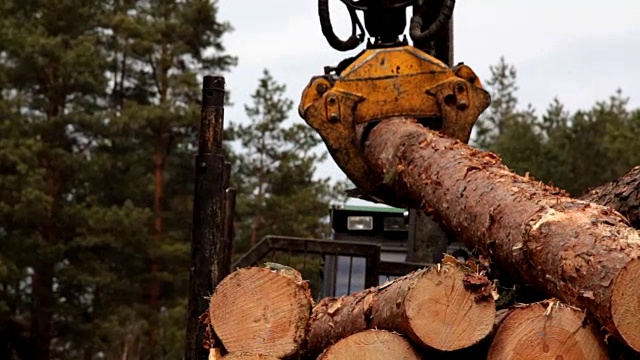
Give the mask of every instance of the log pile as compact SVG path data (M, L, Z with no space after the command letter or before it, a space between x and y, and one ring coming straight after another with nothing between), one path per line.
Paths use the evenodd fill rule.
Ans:
M463 263L446 263L420 270L380 286L338 298L325 298L315 305L298 272L285 266L251 267L238 270L222 281L211 298L209 320L221 342L215 350L218 355L222 347L227 353L223 356L211 356L210 360L341 359L551 359L610 359L612 351L606 342L606 332L584 311L555 299L529 304L517 304L507 309L496 311L496 290L492 282Z
M313 359L340 359L354 351L382 355L391 350L400 359L418 359L421 350L434 353L455 351L476 345L492 333L496 320L496 291L492 282L466 264L451 262L419 270L379 286L338 298L324 298L317 305L312 302L307 285L296 270L277 264L239 269L223 280L211 296L209 322L228 354L222 358L294 358L298 356Z
M592 191L581 198L573 198L561 190L513 173L494 154L483 152L424 128L414 120L401 118L383 122L373 128L362 141L365 156L380 180L399 202L424 209L446 229L470 247L478 249L484 256L476 261L460 262L447 256L442 264L420 270L385 284L340 298L324 298L315 305L304 280L296 270L278 264L237 270L220 283L211 298L208 321L221 343L216 344L225 354L224 359L546 359L623 359L640 358L640 237L635 228L638 213L637 198L640 170L634 169L619 180ZM547 300L498 309L500 291L492 274L508 278L515 283L530 285Z

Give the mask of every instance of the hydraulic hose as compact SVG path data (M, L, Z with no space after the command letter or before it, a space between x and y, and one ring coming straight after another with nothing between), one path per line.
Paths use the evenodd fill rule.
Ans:
M452 16L455 4L455 0L444 0L442 8L437 18L426 31L422 31L423 20L421 16L414 16L411 18L410 29L410 35L413 41L423 41L431 39L451 18Z
M318 10L322 32L330 45L335 49L339 51L348 51L356 48L363 40L357 35L357 29L356 27L359 22L355 9L348 7L348 8L352 23L352 35L346 40L341 40L334 32L331 22L329 10L328 0L318 0Z

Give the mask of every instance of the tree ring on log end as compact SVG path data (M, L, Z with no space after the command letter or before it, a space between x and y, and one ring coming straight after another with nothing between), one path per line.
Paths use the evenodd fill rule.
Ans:
M618 331L628 345L636 351L640 352L640 257L630 261L620 272L615 280L611 302L611 312L614 323Z
M386 360L390 359L399 360L417 360L421 358L408 341L400 335L389 331L372 329L357 333L344 338L339 341L330 347L322 354L318 358L318 360L366 359L369 360Z
M583 324L585 314L581 311L556 302L541 302L513 308L500 324L492 342L487 359L490 360L507 359L533 360L542 359L585 360L603 360L609 358L606 347L603 341L592 326Z
M474 345L486 337L493 329L496 313L495 302L493 298L477 299L477 294L466 289L463 282L465 275L462 271L456 268L447 266L438 271L434 267L426 272L413 286L405 301L406 314L410 327L423 344L438 350L447 351L459 350Z
M252 267L238 270L228 276L217 286L210 303L210 318L213 329L228 352L249 352L281 358L297 353L305 337L306 325L310 315L311 301L308 289L292 277L282 275L267 268Z

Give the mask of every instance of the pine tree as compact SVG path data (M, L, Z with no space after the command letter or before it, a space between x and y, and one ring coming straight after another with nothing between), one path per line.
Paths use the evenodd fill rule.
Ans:
M497 65L490 67L491 77L487 82L487 87L491 95L491 105L487 112L478 119L473 144L483 149L498 153L502 156L504 162L520 175L541 173L539 160L541 153L540 133L537 128L537 118L534 110L530 105L524 110L518 109L517 87L517 72L514 66L507 63L502 56Z
M109 43L111 71L110 101L113 109L109 123L105 130L100 155L108 163L117 184L103 194L107 201L119 202L129 199L137 206L150 209L153 214L146 224L150 230L144 238L147 245L144 253L147 268L136 278L141 302L130 317L126 311L113 322L135 331L119 335L127 339L119 349L120 353L142 346L146 351L129 355L134 358L172 359L182 355L188 273L193 177L193 159L198 127L200 90L199 77L204 74L215 74L226 71L236 64L236 59L226 53L221 39L231 29L230 25L218 20L217 1L195 0L180 2L164 0L136 1L112 1L106 26L111 30Z
M304 123L288 121L288 115L294 103L284 96L285 86L274 79L268 70L264 70L256 91L252 95L253 103L245 106L249 122L245 124L232 124L229 132L230 140L239 142L242 150L237 152L237 159L234 165L235 173L234 182L239 189L238 193L237 210L238 222L236 251L242 253L267 234L293 236L320 237L326 235L326 228L322 221L328 213L328 205L334 195L328 179L314 179L316 164L326 159L326 153L317 151L321 141L315 132Z
M504 57L501 57L497 65L490 66L491 78L486 82L486 86L491 96L491 103L489 109L478 120L475 127L474 143L481 148L488 148L497 138L505 132L505 128L516 117L518 101L515 95L518 89L516 82L517 78L517 72L514 66L506 62Z
M1 280L0 295L7 306L2 326L12 337L2 339L6 353L21 359L71 359L90 358L100 344L93 326L100 327L99 316L109 310L109 303L101 301L110 291L103 291L118 279L119 274L108 254L126 246L119 239L135 239L138 234L135 224L145 213L127 204L107 207L97 202L91 191L93 187L90 150L93 145L92 132L102 121L102 99L107 81L104 49L100 45L103 39L98 23L105 8L105 1L88 2L62 1L4 1L0 23L0 52L2 56L2 108L5 116L0 117L0 211L2 238L2 253L12 260Z
M217 2L198 0L180 2L119 0L90 1L59 0L2 3L0 25L0 173L0 358L41 359L89 359L99 354L108 359L173 359L182 356L193 175L193 150L198 122L199 75L222 72L235 64L235 58L226 55L220 39L231 27L217 20Z
M626 108L628 99L623 98L620 91L605 101L596 103L591 109L584 111L578 111L569 118L565 129L560 128L561 133L555 137L556 143L549 141L549 146L564 155L563 163L569 166L568 175L562 181L558 179L557 185L561 186L575 196L579 196L590 187L594 187L614 179L620 176L631 167L637 165L629 156L623 156L631 150L630 146L634 141L625 141L615 135L621 130L629 134L630 115Z
M500 154L505 164L521 175L529 174L539 180L556 185L575 196L579 196L590 188L615 179L640 161L635 140L640 132L638 124L638 112L631 112L627 110L628 99L624 98L619 90L607 100L596 103L591 109L577 111L570 115L558 99L554 99L542 116L538 117L530 106L525 110L518 110L516 71L514 66L507 64L502 57L497 65L491 67L492 78L486 83L492 95L492 104L488 112L480 118L474 143L481 148Z

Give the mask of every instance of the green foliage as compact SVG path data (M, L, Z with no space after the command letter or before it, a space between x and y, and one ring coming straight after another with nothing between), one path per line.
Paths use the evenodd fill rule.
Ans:
M308 237L323 237L328 229L320 222L328 215L328 205L333 195L328 178L322 179L314 179L315 165L326 158L326 153L318 153L317 147L322 141L312 128L301 122L289 122L287 118L294 102L284 96L285 86L277 82L266 69L252 97L253 103L244 107L250 122L246 124L232 124L229 131L229 139L240 144L242 149L236 153L234 186L238 187L236 252L243 252L266 235L282 235Z
M536 116L531 106L524 110L518 110L516 69L501 59L497 65L491 67L492 77L487 82L487 86L492 95L492 106L479 120L474 145L501 154L504 163L516 172L522 175L527 173L542 181L553 184L568 191L575 196L579 196L590 188L595 187L618 177L640 162L636 138L640 135L638 124L640 112L627 110L628 101L619 90L606 101L597 102L591 109L577 111L572 114L567 111L558 99L554 99L541 117Z
M175 359L183 357L185 330L193 188L193 165L199 118L200 76L228 71L238 60L226 53L221 39L232 27L218 19L218 1L205 0L98 0L8 1L0 4L0 170L0 359ZM254 227L259 238L266 234L323 236L329 200L335 199L328 179L314 179L315 163L325 158L314 131L304 124L286 121L293 102L283 97L284 88L265 72L251 106L246 107L252 125L232 127L229 132L240 142L240 152L229 142L224 149L235 167L234 184L239 188L238 225L239 250L247 249ZM292 265L303 270L315 291L319 290L320 260L292 256Z
M0 6L0 174L0 358L39 359L90 359L102 352L107 359L121 359L126 351L129 359L176 359L183 353L193 170L193 147L197 133L200 92L198 78L204 73L219 73L235 65L237 59L226 54L221 39L231 26L217 20L217 2L200 0L176 1L10 1ZM153 284L158 285L159 293L153 293Z

